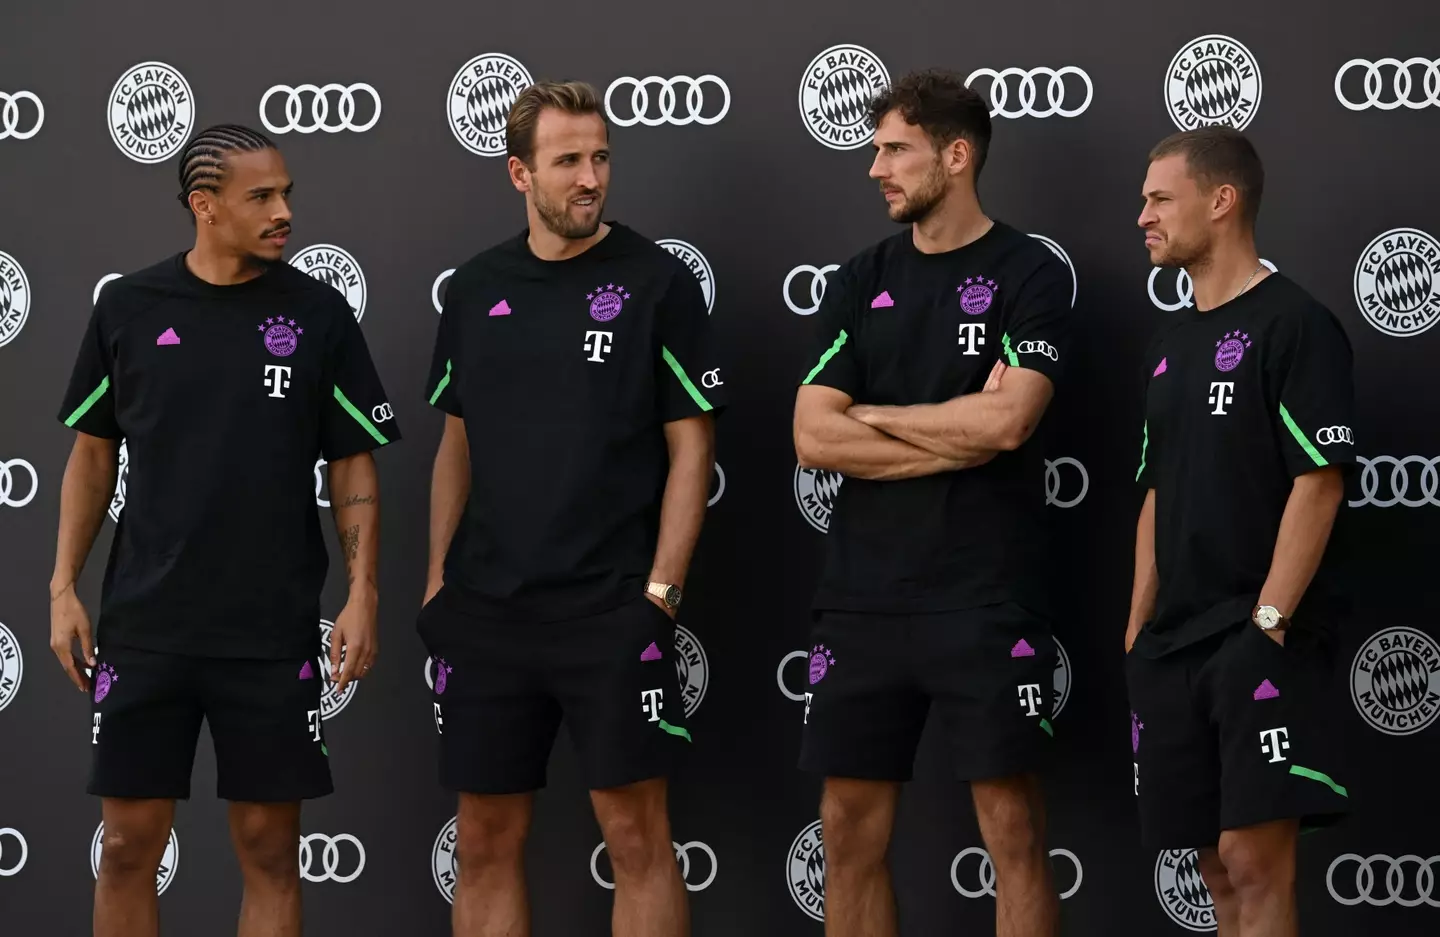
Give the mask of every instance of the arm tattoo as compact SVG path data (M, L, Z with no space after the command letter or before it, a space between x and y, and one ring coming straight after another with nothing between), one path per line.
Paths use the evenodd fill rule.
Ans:
M354 560L357 554L359 538L359 525L352 525L344 530L341 535L341 543L342 551L348 560Z
M375 503L376 499L374 496L366 495L364 496L351 494L339 507L344 508L361 505L366 505Z

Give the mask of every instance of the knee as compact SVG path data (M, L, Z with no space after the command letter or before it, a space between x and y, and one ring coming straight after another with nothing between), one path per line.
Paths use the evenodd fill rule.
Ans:
M139 876L149 877L155 875L167 841L168 827L160 830L128 829L114 825L107 825L103 834L100 870L107 875L124 877Z
M1046 860L1043 824L1043 814L1032 806L1024 791L1006 791L1003 796L996 794L977 799L977 807L983 814L981 826L984 835L986 847L997 869L1021 867L1033 867L1036 862L1042 863Z
M461 816L456 845L456 860L462 877L493 866L518 864L522 858L527 826L523 818L503 810L475 810Z
M249 876L256 876L277 882L299 881L299 835L286 824L277 824L252 821L235 826L232 830L233 842L243 871Z
M1224 866L1230 887L1242 900L1290 890L1294 887L1295 871L1293 854L1267 849L1242 837L1222 836L1219 851L1219 857Z
M883 861L890 837L892 817L883 798L864 796L856 792L839 792L827 786L821 805L822 830L827 867L863 866Z
M1203 881L1214 903L1218 906L1225 906L1232 902L1235 894L1227 867L1215 851L1207 849L1199 852L1198 867Z
M608 819L604 832L605 843L617 880L624 877L640 877L663 863L673 865L676 861L673 844L669 841L668 824L654 821L644 810L616 811Z

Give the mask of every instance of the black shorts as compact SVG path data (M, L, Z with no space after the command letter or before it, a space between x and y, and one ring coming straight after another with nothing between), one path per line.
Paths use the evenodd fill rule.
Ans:
M492 620L467 614L443 588L421 611L417 626L434 662L433 714L440 737L439 771L442 785L458 792L489 794L528 792L544 787L549 756L563 715L579 757L583 779L590 789L612 788L669 774L679 753L690 743L675 656L675 625L666 613L642 595L616 609L578 619L536 623Z
M958 778L966 780L1006 777L1043 768L1052 745L1053 729L1049 721L1054 697L1055 646L1047 622L1017 604L1005 603L973 609L919 614L883 614L822 611L813 625L800 767L826 776L898 781L910 780L916 750L932 701L938 710Z
M1296 627L1287 633L1283 647L1247 621L1210 638L1153 660L1128 653L1125 666L1131 709L1131 735L1142 836L1148 850L1195 848L1216 845L1220 832L1280 819L1299 818L1303 827L1320 827L1336 821L1348 808L1348 793L1340 782L1331 678L1333 672L1330 642L1320 633Z
M290 802L324 796L333 790L321 715L322 676L315 659L273 660L199 658L107 645L99 655L92 679L92 767L88 793L103 797L188 799L194 755L202 719L208 721L216 756L218 798L245 802Z

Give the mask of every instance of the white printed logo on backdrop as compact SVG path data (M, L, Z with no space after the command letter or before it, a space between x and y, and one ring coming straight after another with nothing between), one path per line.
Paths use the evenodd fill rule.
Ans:
M300 836L299 845L299 864L301 877L306 881L314 883L329 881L344 884L352 882L362 873L366 863L366 852L360 840L352 834L344 833L333 835L314 833ZM349 843L351 848L342 852L341 843ZM346 861L353 854L353 860Z
M16 259L7 253L0 251L0 347L6 345L17 336L25 324L31 305L30 286L25 272Z
M797 464L793 485L797 506L804 517L814 528L824 533L828 532L831 515L844 478L840 473L828 470L804 468Z
M109 97L107 113L109 130L113 142L126 156L138 162L152 164L163 162L180 151L194 128L195 101L189 84L179 71L163 63L151 61L138 64L126 71L116 83Z
M1358 111L1373 107L1385 111L1394 110L1402 106L1416 111L1431 106L1440 107L1440 60L1415 57L1402 61L1389 57L1371 61L1357 58L1347 61L1336 73L1334 88L1338 101L1349 110Z
M1165 77L1165 96L1170 116L1180 130L1223 124L1241 131L1252 121L1259 106L1262 92L1262 78L1257 61L1246 47L1233 38L1222 35L1205 35L1192 40L1178 51L1170 64Z
M950 879L955 890L966 898L995 897L996 872L990 854L983 847L971 846L960 851L951 862ZM1074 868L1074 881L1072 885L1059 891L1059 898L1064 901L1077 893L1083 881L1083 868L1077 855L1068 849L1056 848L1048 851L1053 865L1057 865L1053 860L1063 856ZM960 882L960 867L963 861L972 855L979 858L975 876L975 887L967 887Z
M682 693L684 713L687 719L698 709L708 688L709 665L707 653L692 631L676 624L674 643L677 673Z
M875 130L868 113L868 105L875 96L889 86L890 80L886 66L874 53L858 45L844 44L830 47L815 57L805 70L799 90L799 108L808 131L820 143L835 150L851 150L866 146L873 137Z
M118 523L126 502L128 475L128 450L127 441L122 438L118 451L116 487L108 509L108 513L113 522Z
M1063 262L1068 270L1072 281L1072 292L1071 305L1073 309L1078 293L1078 280L1074 265L1066 251L1054 240L1045 236L1037 234L1030 234L1029 236L1039 241L1049 248L1053 254Z
M14 93L0 92L0 140L6 139L27 140L33 138L38 132L43 124L45 115L44 107L40 98L30 91L24 90ZM28 109L21 109L21 102L29 101L33 110L33 117Z
M1337 856L1328 867L1326 877L1327 890L1336 902L1345 906L1354 906L1364 903L1378 908L1392 904L1410 909L1424 905L1434 908L1440 908L1435 889L1436 871L1440 866L1440 856L1423 857L1415 854L1402 855L1394 858L1383 854L1364 856L1352 853ZM1336 869L1354 863L1353 885L1337 890L1335 880ZM1342 896L1341 890L1354 892L1354 897ZM1345 882L1350 876L1342 875L1340 881ZM1407 874L1410 868L1414 868L1414 876Z
M782 296L787 307L797 315L810 316L819 310L827 285L826 275L839 269L839 264L830 264L819 268L802 264L790 270L782 284ZM795 300L798 293L799 301Z
M270 87L261 98L259 109L260 118L266 129L276 134L294 132L308 134L323 130L331 134L344 131L365 132L374 127L381 114L381 99L375 87L361 81L347 86L332 82L324 85L304 84L293 86L280 84ZM282 95L279 105L273 99L278 95ZM272 115L283 117L279 121L272 119ZM357 122L357 112L362 116Z
M366 280L358 263L350 253L339 247L328 244L317 244L306 248L296 254L290 261L291 265L339 291L350 308L357 322L361 320L364 314L367 296Z
M28 859L28 843L22 834L15 828L0 828L0 877L10 877L15 875L23 869ZM7 849L7 842L11 843Z
M686 889L691 892L703 891L713 883L718 872L718 860L712 848L703 842L693 841L682 844L672 841ZM607 890L615 890L614 882L602 875L599 866L599 858L606 850L606 845L603 841L592 851L589 868L594 882ZM694 858L702 855L704 859L703 865Z
M1354 274L1354 296L1363 315L1374 328L1391 336L1408 337L1425 332L1440 318L1440 241L1423 231L1410 228L1398 228L1387 231L1373 239L1360 256Z
M339 714L350 702L359 686L359 681L352 679L342 694L336 691L337 684L330 679L330 655L332 648L331 639L334 623L323 618L318 621L321 641L321 654L315 659L318 670L316 674L323 682L321 701L321 718L326 721ZM340 657L342 669L346 658L346 649L342 648Z
M1028 69L1009 67L997 71L990 68L981 68L969 73L964 84L971 88L977 78L990 78L988 90L984 94L991 106L990 117L1018 118L1025 116L1040 118L1055 116L1073 118L1087 110L1093 99L1093 85L1086 71L1074 66L1065 66L1058 69L1039 67ZM1071 82L1066 81L1067 76L1074 76ZM1083 97L1078 91L1083 84Z
M1352 698L1358 711L1372 727L1387 735L1402 736L1415 734L1432 725L1440 714L1440 643L1422 631L1408 627L1391 627L1373 634L1358 650L1352 664L1351 680Z
M179 856L178 838L172 826L169 837L156 874L156 894L163 894L173 881L178 868ZM98 872L102 858L104 825L103 820L97 828L93 837L90 852L90 861L93 875L98 881Z
M1187 271L1183 268L1152 267L1147 284L1147 292L1153 305L1164 311L1172 312L1193 306L1193 282ZM1173 302L1162 300L1155 290L1157 278L1171 269L1175 270L1174 293L1177 299ZM1278 272L1276 266L1268 260L1261 258L1259 263L1273 272Z
M0 623L0 711L4 710L13 700L17 694L23 677L23 656L16 635L2 623Z
M1413 455L1398 458L1387 455L1368 457L1356 456L1356 463L1361 466L1359 482L1362 498L1346 502L1351 508L1369 506L1385 508L1401 505L1408 507L1440 506L1440 470L1436 470L1440 459Z
M712 487L712 493L707 502L707 507L712 507L719 502L725 493L726 483L726 477L723 469L718 462L714 462L714 475L715 481Z
M682 75L673 77L649 76L643 78L619 77L607 87L604 98L604 108L611 121L620 127L631 127L638 123L651 127L669 124L680 126L689 124L714 125L724 118L731 106L731 94L725 82L716 75L708 74L695 77ZM617 91L621 92L616 103L611 100Z
M513 57L498 53L486 53L471 59L456 74L447 93L447 112L451 131L463 147L480 156L494 157L506 154L505 126L510 109L521 92L534 82L526 67Z
M713 311L716 289L714 274L709 262L696 247L686 241L670 238L655 241L658 245L682 261L700 283L707 307L707 313Z
M824 921L825 881L825 862L821 821L817 820L803 828L790 847L786 862L787 883L792 899L805 914L818 921Z
M443 271L437 276L432 285L431 294L432 305L437 313L443 313L444 298L442 294L442 283L448 289L448 280L455 272L456 268L450 268Z
M452 817L442 828L437 836L432 849L432 876L437 888L445 899L452 904L458 875L458 869L455 851L458 836L457 829L457 818Z
M38 491L38 476L32 464L20 457L8 460L0 459L0 507L21 508L30 503Z
M1073 508L1083 501L1088 493L1089 483L1088 473L1082 463L1072 457L1065 456L1051 460L1045 459L1045 503L1064 509ZM1074 472L1065 471L1065 478L1073 477L1078 479L1077 484L1062 483L1061 466L1073 467Z
M105 284L114 280L122 278L123 275L118 273L110 273L103 276L97 281L92 294L92 304L98 304L98 299Z
M1194 849L1163 850L1157 856L1154 877L1157 898L1172 921L1190 931L1203 933L1216 931L1216 920L1213 901L1203 881L1198 865L1198 852Z

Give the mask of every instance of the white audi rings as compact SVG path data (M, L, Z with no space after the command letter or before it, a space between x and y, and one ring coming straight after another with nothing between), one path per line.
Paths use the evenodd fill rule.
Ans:
M12 138L19 140L27 140L35 136L43 124L45 115L44 107L39 97L27 90L13 93L0 92L0 139ZM20 129L21 115L19 104L22 100L32 102L36 109L37 115L33 125L27 130Z
M819 268L802 264L790 270L785 279L782 288L784 301L789 309L797 315L808 316L818 311L827 285L826 275L839 269L839 264L830 264ZM808 306L798 305L791 297L791 290L793 279L802 274L810 274L808 294L811 302Z
M17 458L10 460L0 460L0 507L22 507L30 503L38 490L38 476L33 466L24 459ZM22 468L29 478L25 495L21 499L12 495L17 487L16 481Z
M1074 117L1084 112L1092 102L1094 89L1090 78L1086 72L1076 66L1065 66L1059 69L1037 67L1028 70L1012 67L997 71L986 67L972 71L965 80L967 88L977 77L986 76L992 78L989 93L991 107L990 116L1013 118L1028 116L1041 118L1051 116ZM1069 108L1063 107L1066 95L1064 79L1065 75L1077 75L1083 82L1086 90L1085 97L1078 107ZM1007 79L1011 77L1019 77L1018 108L1007 109L1009 94ZM1037 93L1036 78L1048 78L1045 93L1048 107L1036 110Z
M1384 508L1402 504L1407 507L1440 506L1440 473L1437 469L1440 459L1413 455L1399 458L1384 455L1368 458L1357 456L1357 462L1361 465L1360 482L1362 499L1347 502L1351 507L1372 506ZM1421 498L1409 498L1411 465L1421 466L1419 480ZM1381 487L1381 475L1379 469L1380 465L1390 465L1389 482L1390 497L1377 497Z
M1166 268L1153 267L1148 277L1147 288L1152 304L1161 310L1173 312L1193 305L1193 282L1185 268L1176 268L1176 287L1177 301L1173 303L1163 302L1155 292L1156 277ZM1262 258L1259 263L1272 272L1278 272L1276 266L1268 260Z
M1316 436L1316 440L1319 445L1329 445L1342 443L1353 445L1353 436L1350 426L1328 426L1318 429Z
M989 853L984 848L972 846L961 850L952 862L950 873L952 884L958 893L968 898L976 898L996 895L995 887L996 873ZM1073 864L1076 873L1074 883L1069 889L1058 893L1062 900L1072 897L1080 889L1083 878L1083 869L1077 855L1068 849L1056 848L1049 851L1049 857L1064 856ZM977 878L979 887L975 889L967 889L960 884L958 873L959 866L962 860L971 855L980 856Z
M307 134L322 130L328 133L336 133L346 130L358 132L368 131L377 123L381 113L381 99L374 87L364 82L347 86L334 83L324 85L302 84L298 86L276 85L267 90L262 97L259 107L260 118L265 127L273 133L297 132ZM286 124L277 124L271 121L267 113L267 106L272 96L278 93L286 93L285 108ZM356 92L363 92L369 96L374 106L373 113L367 123L356 125L354 121L356 110ZM330 115L327 94L339 93L337 113L338 123L327 122ZM304 97L307 93L311 95L309 123L303 122Z
M15 875L24 868L28 858L28 844L23 835L17 830L13 828L0 828L0 877L9 877ZM15 850L5 848L7 839L12 839L18 843L18 858L11 858Z
M1071 456L1045 460L1045 504L1063 508L1071 508L1082 502L1088 493L1089 483L1088 473L1082 463ZM1061 483L1059 467L1063 465L1073 465L1080 475L1080 489L1078 494L1068 500L1060 497Z
M1429 106L1440 106L1440 59L1433 60L1420 57L1413 57L1403 61L1393 58L1382 58L1373 62L1363 59L1353 59L1342 65L1335 77L1334 88L1337 99L1347 109L1358 111L1373 107L1383 110L1393 110L1403 106L1410 109L1422 109ZM1364 68L1364 99L1358 102L1348 99L1342 87L1342 82L1348 71L1357 67ZM1417 66L1425 67L1423 82L1424 97L1418 100L1411 97L1415 84L1410 70ZM1382 67L1390 66L1396 70L1391 80L1392 100L1381 100L1382 84Z
M680 865L682 878L688 891L697 892L706 889L713 883L718 871L718 861L715 853L707 844L697 841L692 841L682 844L671 841L676 853L677 861ZM692 885L688 880L690 869L689 851L693 848L702 851L709 859L710 867L708 875L698 885ZM612 882L607 882L600 875L597 863L600 855L607 847L603 840L592 852L590 859L590 871L595 882L607 890L613 890L616 885Z
M1404 907L1417 907L1423 904L1440 908L1440 903L1434 895L1435 864L1440 861L1440 855L1427 858L1409 854L1394 858L1384 855L1361 856L1356 854L1341 854L1327 868L1326 884L1332 898L1344 906L1354 906L1363 903L1378 907L1394 904ZM1355 862L1355 897L1342 897L1335 888L1334 875L1338 867L1345 862ZM1406 897L1405 867L1412 862L1417 867L1414 883L1416 897ZM1383 871L1384 893L1376 896L1375 888L1379 880L1378 871Z
M694 78L682 75L666 78L659 76L649 76L639 79L628 77L617 78L607 88L604 99L605 110L615 124L625 127L641 124L654 127L667 123L678 126L690 124L714 125L726 116L731 104L730 91L724 81L716 75L708 74ZM708 117L702 114L705 104L705 93L702 86L708 83L718 87L724 99L718 113ZM616 89L629 85L632 89L630 97L631 117L621 117L614 111L611 98ZM658 117L649 116L650 103L648 86L659 85L658 105L660 113ZM678 87L684 86L684 114L677 114L676 109L679 99Z
M314 882L332 881L343 884L354 881L363 871L366 861L366 853L360 841L352 834L344 833L333 836L318 833L301 836L299 844L299 863L301 876L305 881ZM357 855L354 872L340 873L341 859L339 845L343 841L353 845ZM324 848L320 850L321 870L319 875L310 869L316 853L311 844L321 844Z
M1045 341L1027 340L1017 343L1016 354L1040 354L1054 361L1058 361L1058 350Z

